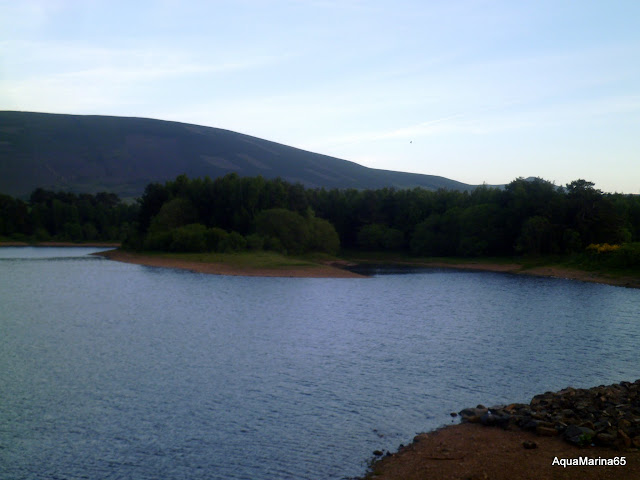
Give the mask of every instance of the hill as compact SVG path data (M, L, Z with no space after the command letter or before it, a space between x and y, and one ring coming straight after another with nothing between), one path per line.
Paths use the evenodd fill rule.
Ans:
M141 118L55 114L3 111L0 115L0 193L21 197L28 196L36 187L91 193L102 191L113 192L124 198L139 196L149 182L163 182L183 173L191 177L218 177L234 171L242 176L280 177L291 182L299 182L308 187L372 189L383 187L470 190L473 186L441 177L368 168L352 162L299 149L227 130L181 123Z

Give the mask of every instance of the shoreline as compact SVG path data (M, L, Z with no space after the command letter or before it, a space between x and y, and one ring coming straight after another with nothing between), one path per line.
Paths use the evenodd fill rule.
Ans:
M467 408L458 413L464 422L417 435L408 446L400 446L398 452L388 454L373 461L364 480L461 479L492 479L499 480L575 478L594 479L614 478L623 480L640 478L640 380L585 389L567 388L534 396L529 404L513 404L505 406ZM591 460L591 464L587 463L580 464L580 459Z
M111 250L103 252L98 252L94 254L111 260L154 267L173 268L188 270L199 273L235 276L278 277L313 278L367 278L366 276L355 273L340 267L341 263L323 264L299 266L290 266L279 268L255 268L236 266L225 263L201 262L152 256L119 250Z
M112 260L136 264L159 267L184 269L200 273L237 276L295 277L300 278L367 278L367 276L347 270L350 266L374 264L371 260L352 259L331 261L317 265L293 266L278 268L255 268L236 266L221 262L217 263L201 262L158 257L120 250L121 244L116 242L92 242L84 243L62 242L41 242L33 243L10 241L0 243L0 247L23 247L27 246L46 247L78 247L115 248L107 252L100 252L96 254ZM613 276L606 274L552 265L527 268L521 263L495 263L471 260L458 263L438 261L428 261L388 260L384 259L381 264L390 266L397 265L424 268L437 268L489 272L573 280L630 288L640 288L640 276Z
M332 261L321 264L301 266L292 266L277 268L254 268L237 266L222 262L201 262L146 255L117 249L95 254L112 260L148 266L183 269L201 273L238 276L290 277L303 278L366 278L368 276L350 271L348 267L367 263L357 259ZM439 268L490 272L573 280L631 288L640 288L640 277L631 277L625 276L617 277L581 270L556 266L545 266L526 268L521 264L515 263L506 264L468 261L460 263L451 263L434 261L426 262L390 261L383 264L411 266L429 268ZM74 246L120 246L117 244L97 243L84 245L72 244ZM65 246L60 243L54 246Z
M444 427L430 432L417 435L411 444L402 447L395 453L391 453L381 459L373 461L367 474L359 480L485 480L525 480L566 479L599 480L603 479L636 480L640 477L640 454L638 450L615 450L604 447L578 447L568 444L558 436L548 437L539 436L532 432L508 430L469 423L463 423ZM581 465L563 467L559 462L563 460L570 461L585 457L592 460L603 459L625 459L625 465Z
M517 263L493 263L469 261L460 263L453 263L434 261L423 262L419 261L412 262L400 261L392 264L431 268L440 268L489 272L502 273L561 279L575 280L585 282L596 283L631 288L640 288L640 277L635 277L625 276L615 277L605 274L570 268L551 265L528 268L521 264Z

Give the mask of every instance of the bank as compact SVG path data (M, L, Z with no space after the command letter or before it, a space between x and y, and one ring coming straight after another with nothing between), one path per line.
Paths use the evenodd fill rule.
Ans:
M366 274L358 273L355 267L371 265L412 267L419 268L439 268L494 272L518 275L526 275L567 279L640 289L640 274L586 270L558 264L552 264L524 262L514 259L463 259L457 258L437 259L424 259L398 256L386 254L357 254L352 252L336 257L321 254L294 257L266 251L227 253L185 253L135 252L118 249L96 254L112 260L158 267L177 268L203 273L224 275L325 278L364 278Z
M366 480L469 479L518 480L523 479L613 479L628 480L640 478L640 379L633 383L629 382L583 389L570 388L534 396L529 404L515 404L485 408L482 404L451 415L462 417L463 422L416 436L411 444L372 462Z

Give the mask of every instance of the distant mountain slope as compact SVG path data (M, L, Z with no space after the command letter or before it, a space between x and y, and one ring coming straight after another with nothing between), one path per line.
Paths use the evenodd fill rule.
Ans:
M0 193L24 197L38 187L93 193L100 191L114 192L123 197L139 196L149 182L163 182L184 173L191 177L209 176L213 178L235 171L242 176L278 177L310 187L341 188L381 188L385 187L469 190L472 186L441 177L373 169L348 161L306 151L226 130L174 122L139 118L71 115L2 111L0 115Z

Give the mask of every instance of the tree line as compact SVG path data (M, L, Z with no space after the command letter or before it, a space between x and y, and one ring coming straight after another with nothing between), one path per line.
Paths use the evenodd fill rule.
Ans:
M134 204L125 204L113 193L102 192L95 194L76 194L68 192L55 192L38 188L30 196L27 202L0 193L0 236L14 240L27 241L67 241L71 242L94 241L123 241L135 230L139 208Z
M588 181L577 180L561 187L542 179L516 179L503 188L480 187L471 192L445 190L431 191L420 188L399 190L388 188L375 190L337 189L312 189L278 179L272 180L231 174L217 179L189 179L185 175L164 184L149 184L141 199L137 237L130 244L141 247L179 250L188 225L195 237L205 238L197 242L198 248L219 249L228 247L217 237L234 235L229 248L263 247L298 252L327 245L331 251L337 250L334 232L342 249L354 250L390 250L424 256L498 256L564 254L583 251L592 244L627 244L640 241L640 196L620 194L605 194ZM323 231L322 236L314 228L314 224Z
M598 245L624 246L621 251L640 250L640 196L601 192L590 182L578 179L562 187L539 178L514 180L503 188L481 186L470 192L439 190L385 188L374 190L308 188L279 179L268 180L261 177L241 177L233 173L213 180L207 177L191 179L183 175L165 183L150 183L136 205L124 205L114 194L80 195L35 190L28 203L0 195L0 235L9 235L10 231L57 239L124 239L127 248L172 251L232 251L248 249L267 249L290 253L299 253L316 250L334 253L340 250L388 250L423 256L496 256L566 254L588 251L598 253L612 250L598 249Z

